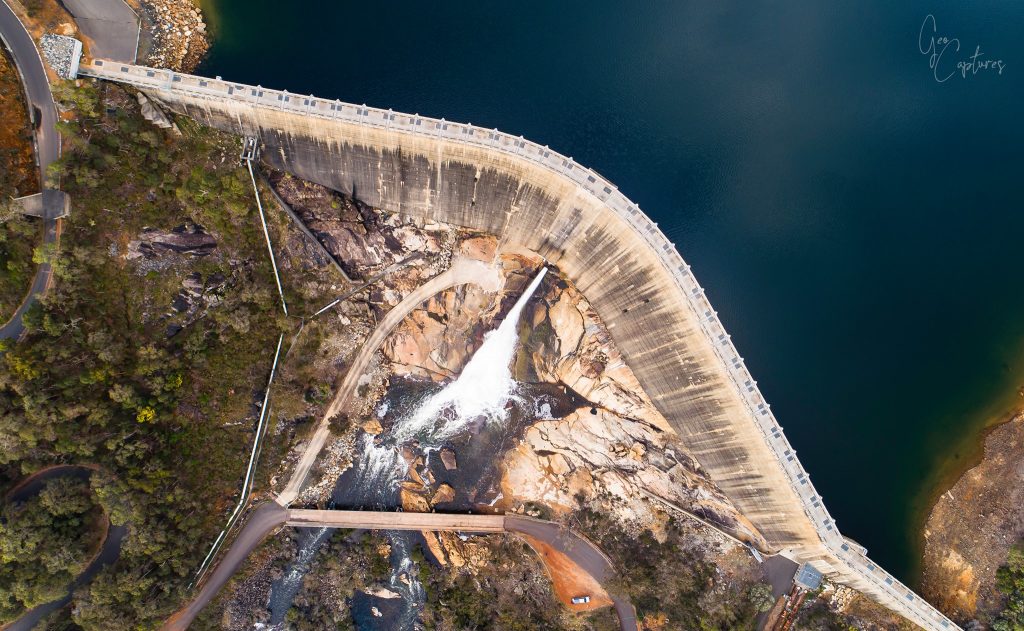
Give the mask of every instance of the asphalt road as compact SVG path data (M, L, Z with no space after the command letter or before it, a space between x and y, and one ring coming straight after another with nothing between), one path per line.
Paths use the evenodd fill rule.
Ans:
M201 611L216 595L243 563L251 551L257 547L269 533L279 526L284 524L288 517L288 511L276 502L267 502L260 506L246 523L239 535L200 587L194 599L184 608L171 617L162 627L164 631L184 631Z
M380 529L449 529L453 526L465 525L467 531L500 531L499 524L508 532L526 534L545 542L566 555L603 585L616 574L610 561L599 549L586 539L556 523L510 515L449 515L434 513L334 511L296 510L289 511L276 502L266 502L257 509L246 523L239 535L200 587L194 599L165 623L162 631L184 631L234 574L250 553L277 527L286 524L314 527L322 526ZM622 631L638 631L636 611L627 598L613 594L612 598Z
M5 0L0 0L0 36L11 55L21 75L29 106L34 114L36 155L41 174L40 182L45 183L46 169L60 156L60 137L55 127L57 115L43 64L32 38ZM18 339L23 332L22 316L48 287L51 279L52 269L48 262L38 266L28 295L13 316L0 330L0 339ZM56 243L59 237L58 220L48 218L44 220L44 244Z
M15 620L4 627L4 631L31 631L46 617L69 604L75 590L87 584L101 569L115 562L119 558L122 540L127 533L127 526L110 526L105 534L105 538L97 555L78 576L74 579L60 598L34 607ZM44 469L32 475L9 492L4 501L12 503L23 502L38 494L47 482L59 478L68 478L87 480L94 472L92 468L76 465L60 465Z
M560 552L564 554L605 587L609 580L616 574L609 558L591 542L578 534L555 523L513 515L505 515L505 531L525 534L547 543ZM638 631L636 611L627 598L620 595L610 594L618 617L622 631Z
M81 32L89 41L89 53L92 58L102 58L131 63L135 63L140 32L140 21L135 12L122 0L62 0L62 4L72 15Z

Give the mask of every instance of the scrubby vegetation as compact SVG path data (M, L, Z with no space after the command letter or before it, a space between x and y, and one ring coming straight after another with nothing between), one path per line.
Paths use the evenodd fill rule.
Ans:
M323 629L354 630L350 607L351 598L356 590L364 590L376 584L382 585L387 583L391 569L388 557L388 548L381 534L363 531L355 534L347 530L339 530L334 532L329 542L320 549L310 571L303 578L303 585L286 616L290 629L297 631L316 631Z
M665 540L661 543L647 530L630 535L606 515L585 508L574 514L574 523L609 556L620 573L612 588L629 595L647 629L751 629L764 599L758 588L753 562L744 561L735 572L726 573L716 560L707 558L707 544L694 545L694 535L684 525L671 518L665 527Z
M245 173L237 164L238 139L193 126L182 137L150 126L139 116L133 99L118 87L89 87L60 89L57 96L74 106L75 120L61 124L65 155L55 169L75 203L66 224L60 252L45 252L54 265L55 287L25 317L27 339L9 347L0 364L0 483L7 484L30 471L55 462L95 462L106 470L92 480L98 499L114 524L130 526L119 562L102 572L75 596L74 620L85 629L152 629L175 608L220 527L240 481L240 467L253 432L253 404L265 382L280 326L270 270ZM163 264L146 266L125 257L129 243L147 227L169 231L185 223L201 225L218 241L214 253L204 256L169 254ZM217 297L202 314L179 330L168 329L168 315L186 277L224 279ZM27 568L41 585L49 574L42 565Z
M12 316L28 293L36 266L34 254L42 239L42 222L36 218L12 214L4 220L0 219L0 322L5 321Z
M63 596L73 577L83 570L100 539L105 522L100 508L94 501L86 481L61 478L49 481L37 495L23 503L5 505L0 513L0 624L12 620L22 611Z
M1024 541L1010 548L1006 565L1000 567L997 573L997 588L1007 596L1006 605L992 626L994 631L1024 631Z
M825 590L819 590L808 595L796 616L793 628L803 631L917 631L919 627L897 614L872 601L863 595L846 588L839 588L847 593L839 597L826 597L824 593L837 587L832 586Z
M613 611L608 608L584 615L569 613L556 599L542 564L526 544L512 537L490 537L492 563L476 569L431 566L418 548L413 557L421 569L419 578L426 588L427 601L422 617L426 628L450 631L462 630L527 631L538 629L550 630L609 631L619 628Z

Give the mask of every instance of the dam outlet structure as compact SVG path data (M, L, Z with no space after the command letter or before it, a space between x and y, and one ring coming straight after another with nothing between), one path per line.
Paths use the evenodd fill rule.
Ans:
M223 131L257 139L263 145L262 158L273 167L352 196L372 206L424 220L445 222L497 235L503 244L530 248L558 267L583 293L606 324L635 377L708 474L763 537L773 552L810 564L835 581L850 586L927 630L958 629L952 621L867 557L865 548L842 536L689 266L653 221L604 177L547 147L496 130L215 79L93 58L81 64L79 75L132 85L168 109Z

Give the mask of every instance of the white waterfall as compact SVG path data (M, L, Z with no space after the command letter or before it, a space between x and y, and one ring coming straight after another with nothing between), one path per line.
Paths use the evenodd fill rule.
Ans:
M516 384L512 377L511 366L518 344L518 322L524 308L548 271L543 267L532 281L499 326L485 335L483 343L456 380L425 400L417 409L397 422L390 435L374 436L367 434L362 437L362 451L350 487L352 497L362 504L388 506L393 504L398 483L405 475L407 465L397 446L414 437L421 441L421 447L429 459L434 447L457 433L473 421L482 417L489 422L502 422L506 417L506 404L514 395ZM425 593L409 551L409 541L404 537L391 533L388 538L392 546L392 574L389 587L403 595L404 609L390 628L412 628L425 598ZM272 593L273 624L280 626L314 554L329 536L328 529L322 529L302 546L287 574L275 584ZM376 410L382 418L387 412L387 402ZM400 578L404 573L408 582Z
M443 440L457 433L474 420L482 417L489 422L502 420L505 416L505 407L515 387L510 366L518 344L518 323L522 310L546 274L547 268L542 268L498 327L486 334L482 345L469 361L460 375L451 383L429 398L410 416L400 421L394 430L395 437L401 442L424 432L432 440ZM438 423L438 416L444 416L444 422Z

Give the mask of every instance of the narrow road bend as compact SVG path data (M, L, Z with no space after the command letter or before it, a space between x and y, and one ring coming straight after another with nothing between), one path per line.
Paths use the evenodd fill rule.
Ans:
M548 544L558 551L566 555L582 569L604 586L614 577L616 573L611 561L596 545L575 532L557 523L515 515L505 515L505 531L513 533L519 533L531 536ZM635 609L626 596L609 592L619 620L621 631L638 631L637 615Z
M256 509L239 534L207 577L193 600L166 621L162 629L166 631L184 631L202 610L215 596L241 566L250 553L274 530L285 523L288 517L288 511L276 502L266 502Z

